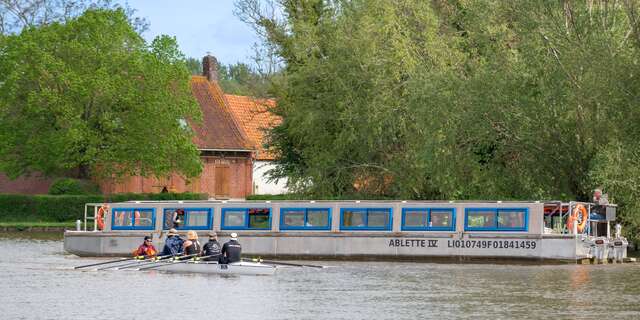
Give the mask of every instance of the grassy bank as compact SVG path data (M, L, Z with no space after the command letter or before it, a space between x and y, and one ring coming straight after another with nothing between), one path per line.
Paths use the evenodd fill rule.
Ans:
M51 227L52 228L56 227L63 228L69 228L67 229L75 228L75 221L61 222L53 222L31 221L18 221L14 222L0 222L0 228L13 228L17 229L36 228L47 228Z
M30 234L47 233L53 233L62 234L66 230L76 230L75 222L53 222L31 221L14 221L10 222L0 222L0 232L7 233L26 233Z

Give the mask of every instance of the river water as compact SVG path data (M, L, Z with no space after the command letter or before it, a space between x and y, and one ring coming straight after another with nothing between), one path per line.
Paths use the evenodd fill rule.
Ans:
M305 262L332 266L324 269L282 268L273 276L236 276L171 274L154 271L77 271L74 266L108 259L79 258L65 253L59 236L52 238L18 238L0 234L0 319L317 319L555 319L640 319L640 264L610 265L527 265L398 263L378 262Z

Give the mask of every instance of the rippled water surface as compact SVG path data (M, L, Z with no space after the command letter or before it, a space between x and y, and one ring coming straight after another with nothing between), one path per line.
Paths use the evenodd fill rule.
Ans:
M63 253L61 240L7 237L0 234L0 319L287 319L573 319L640 319L640 264L596 266L569 265L533 266L479 264L444 264L369 262L305 262L332 266L321 270L294 268L279 269L275 276L178 275L153 271L76 271L71 267L102 260L77 257Z

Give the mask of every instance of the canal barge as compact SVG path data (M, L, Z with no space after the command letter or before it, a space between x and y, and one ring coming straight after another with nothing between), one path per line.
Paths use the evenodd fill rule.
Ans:
M192 229L202 236L212 231L217 232L223 243L232 232L238 233L244 256L290 259L449 260L463 261L486 260L519 260L576 262L584 259L625 260L628 242L620 233L620 225L614 225L617 207L613 205L600 206L584 202L538 201L313 201L135 201L105 204L97 203L86 204L84 222L78 221L78 229L64 233L64 248L67 252L81 256L127 256L138 246L145 235L150 235L156 239L156 246L161 246L169 229L174 228L183 234Z

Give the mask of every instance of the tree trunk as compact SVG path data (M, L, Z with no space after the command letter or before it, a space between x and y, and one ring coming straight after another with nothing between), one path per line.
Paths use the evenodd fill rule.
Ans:
M90 175L90 170L89 166L85 164L82 164L78 166L77 177L78 179L87 180L91 178Z

